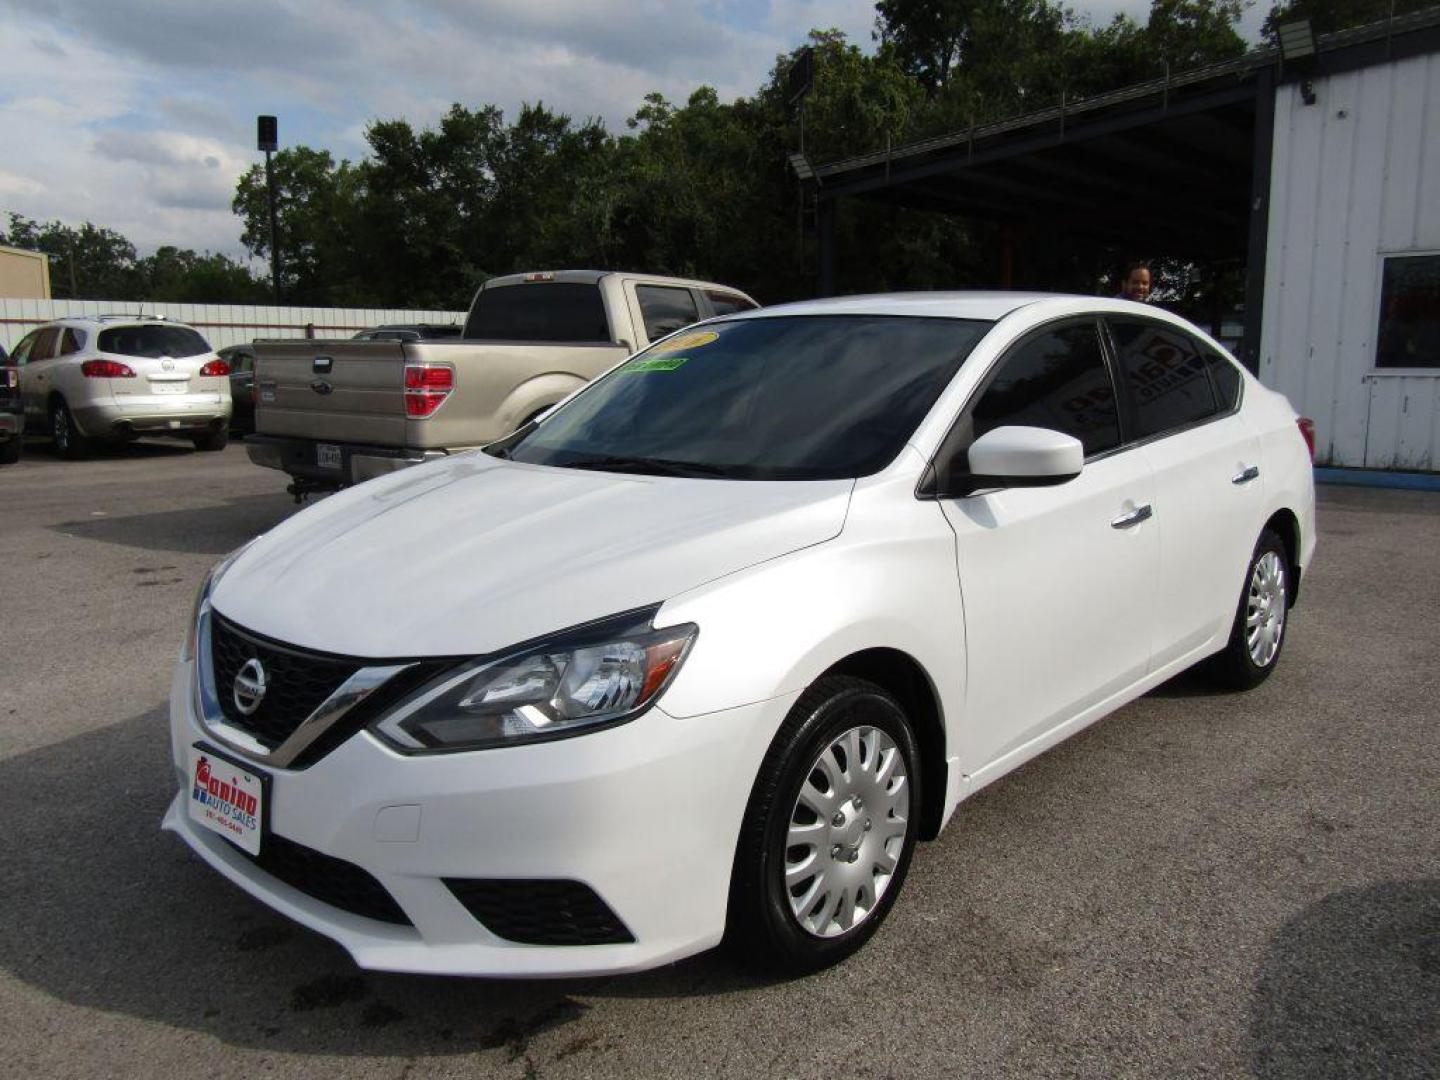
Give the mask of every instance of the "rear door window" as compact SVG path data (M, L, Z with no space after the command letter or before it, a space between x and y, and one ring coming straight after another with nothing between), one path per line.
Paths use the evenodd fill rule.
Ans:
M1189 335L1165 323L1139 318L1110 316L1107 320L1115 346L1119 377L1126 385L1135 412L1136 438L1144 438L1181 428L1214 416L1218 410L1204 358Z
M199 333L188 327L161 325L134 325L108 328L100 331L98 338L98 348L101 352L134 357L154 358L165 357L187 357L209 352L209 345Z
M480 292L465 325L464 338L515 341L576 342L610 342L610 331L599 284L564 282L527 283L489 288Z
M972 440L998 427L1013 425L1043 427L1079 438L1088 457L1117 447L1120 441L1116 393L1102 352L1097 325L1088 322L1048 330L1026 340L1005 357L971 411Z
M635 291L641 310L648 340L652 341L698 321L699 315L694 295L688 289L668 286L636 285Z

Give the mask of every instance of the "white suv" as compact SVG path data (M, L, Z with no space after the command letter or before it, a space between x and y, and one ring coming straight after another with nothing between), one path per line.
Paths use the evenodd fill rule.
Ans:
M221 450L226 445L232 406L228 379L229 369L194 328L148 316L102 316L58 319L26 335L11 353L17 367L27 430L50 432L62 458L82 458L96 441L121 441L144 435L174 435L190 439L199 450Z

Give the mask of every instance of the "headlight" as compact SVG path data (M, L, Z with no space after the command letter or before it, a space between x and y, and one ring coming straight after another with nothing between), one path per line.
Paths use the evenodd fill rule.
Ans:
M208 602L211 593L223 575L245 550L255 542L256 538L227 554L210 569L196 594L181 654L182 661L189 661L193 659L196 651L199 619L204 607Z
M652 630L654 607L585 625L496 657L479 658L443 673L373 725L372 730L401 752L415 753L471 750L567 737L618 724L634 717L659 695L680 667L699 631L692 623Z

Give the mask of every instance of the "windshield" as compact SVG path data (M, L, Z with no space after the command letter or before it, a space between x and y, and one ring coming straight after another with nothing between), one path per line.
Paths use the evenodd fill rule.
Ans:
M539 426L489 448L491 453L531 463L615 471L762 480L847 478L868 475L889 464L991 323L971 320L890 316L810 316L758 318L720 323L686 331L652 347L596 383Z

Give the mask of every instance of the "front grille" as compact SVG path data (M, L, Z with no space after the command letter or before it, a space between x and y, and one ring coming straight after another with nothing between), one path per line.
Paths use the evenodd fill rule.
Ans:
M356 865L327 855L281 836L270 834L264 837L258 857L241 852L266 873L317 900L353 914L388 923L410 926L411 922L385 888L370 874Z
M564 880L443 879L445 884L465 908L490 931L500 937L523 944L573 946L634 942L635 938L615 914L592 889L580 882Z
M253 736L270 751L284 742L300 724L362 665L342 659L306 652L250 634L212 612L210 632L213 670L218 703L228 723ZM265 671L266 691L258 709L250 716L243 715L235 705L233 687L235 677L249 659L258 659Z

